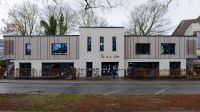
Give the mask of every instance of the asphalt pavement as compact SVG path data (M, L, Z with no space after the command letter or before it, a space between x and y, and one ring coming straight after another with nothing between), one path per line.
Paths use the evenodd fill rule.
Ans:
M76 81L56 80L0 80L0 94L71 94L92 95L106 95L104 96L111 95L157 95L184 94L200 94L200 81L153 81L155 80L149 81L151 80L143 81L129 81L125 80L107 81Z

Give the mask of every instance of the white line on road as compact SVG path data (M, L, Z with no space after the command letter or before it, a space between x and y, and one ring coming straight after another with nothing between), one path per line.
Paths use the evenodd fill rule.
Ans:
M165 88L167 89L163 89L155 93L155 95L158 95L162 93L168 89L170 88Z
M109 92L104 94L104 96L108 95L122 91L124 91L124 89L120 89L120 90Z

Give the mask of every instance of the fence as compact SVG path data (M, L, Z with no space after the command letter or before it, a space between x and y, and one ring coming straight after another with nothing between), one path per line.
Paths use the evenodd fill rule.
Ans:
M193 72L189 70L183 69L176 69L172 70L162 69L163 70L155 69L138 69L128 68L127 70L125 69L120 69L118 70L116 75L109 74L105 76L103 76L99 73L101 73L99 69L83 69L77 68L79 69L73 68L67 68L62 70L60 69L43 69L39 70L33 69L20 69L18 68L12 71L9 72L8 73L6 68L0 68L0 76L2 77L3 75L7 77L7 78L26 79L67 79L71 80L80 79L128 79L147 78L182 78L191 77L200 76L200 70L195 68Z
M171 70L165 69L160 70L158 69L140 69L142 68L136 69L132 68L128 68L127 73L129 79L142 78L181 78L186 77L190 75L193 75L193 73L188 70L184 69L175 69Z

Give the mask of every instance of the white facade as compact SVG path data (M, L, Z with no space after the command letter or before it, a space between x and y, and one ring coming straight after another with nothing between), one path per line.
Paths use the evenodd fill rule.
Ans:
M80 28L80 44L79 42L80 48L80 63L79 67L82 68L86 68L86 62L92 62L93 64L93 68L101 68L101 66L102 62L119 62L118 70L119 69L124 69L124 28L122 27L118 27L120 28ZM87 37L91 37L92 41L92 47L91 51L87 51ZM117 46L116 51L112 51L112 37L116 37ZM104 51L100 51L100 38L101 36L104 37ZM100 70L100 75L101 73L101 69ZM118 74L121 75L125 75L123 74Z
M195 32L200 32L200 22L195 22L197 23L192 23L187 29L184 34L185 35L192 35L190 36L194 35Z

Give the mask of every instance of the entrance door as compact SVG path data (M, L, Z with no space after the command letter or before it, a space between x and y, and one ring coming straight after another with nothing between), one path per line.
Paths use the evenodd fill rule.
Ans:
M92 77L93 73L93 63L91 62L87 62L86 65L86 76L88 77Z
M102 62L101 72L102 76L113 76L118 75L118 67L119 63L117 62Z
M20 77L22 78L25 77L23 78L31 77L31 63L19 63L20 71Z
M170 62L170 75L173 76L177 76L181 75L181 70L180 72L181 68L181 62Z

